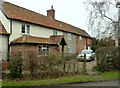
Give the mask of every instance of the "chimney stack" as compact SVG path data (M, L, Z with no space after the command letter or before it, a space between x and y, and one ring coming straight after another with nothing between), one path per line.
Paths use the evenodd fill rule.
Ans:
M1 5L4 1L5 0L0 0L0 3Z
M52 17L54 20L55 18L55 9L54 11L53 6L52 4L51 9L47 10L47 16Z

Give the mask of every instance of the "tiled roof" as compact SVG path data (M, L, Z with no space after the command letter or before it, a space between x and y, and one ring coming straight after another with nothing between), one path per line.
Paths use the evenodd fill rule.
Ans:
M64 42L64 45L67 45L65 40L63 36L61 35L57 35L59 36L50 36L51 39L57 43L58 43L62 45Z
M63 37L64 36L50 36L50 38L54 41L58 43L60 43Z
M45 16L43 15L30 10L28 10L24 8L17 6L8 2L4 2L4 4L2 4L2 9L8 18L13 19L21 20L24 21L36 24L41 25L48 27L53 28L64 31L74 33L78 35L83 35L81 36L90 37L91 39L90 35L83 30L79 28L78 28L66 23L53 19L49 18L51 17ZM79 31L79 32L77 31L78 29Z
M6 30L0 20L0 34L8 34Z
M11 44L22 43L28 43L41 44L58 44L51 39L52 38L47 38L37 37L25 35L23 35L23 36L11 42Z

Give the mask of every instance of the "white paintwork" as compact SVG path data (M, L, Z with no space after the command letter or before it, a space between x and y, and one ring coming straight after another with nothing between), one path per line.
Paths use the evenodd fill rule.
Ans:
M53 36L53 30L55 29L53 29L42 27L38 25L30 25L30 31L31 29L30 33L31 31L31 35L40 37L49 38L52 34ZM57 35L63 35L62 31L57 31Z
M88 50L91 50L90 47L91 46L88 46Z
M52 34L53 36L53 31L54 29L47 28L37 25L27 23L19 21L12 21L12 33L10 37L10 41L12 41L18 38L23 35L21 32L21 27L22 23L27 24L31 25L30 26L30 34L28 35L39 37L49 38ZM57 31L57 35L63 35L63 32L61 31Z
M0 60L5 60L7 58L8 46L8 36L6 35L0 35Z
M0 9L0 19L5 28L8 33L10 33L10 20L8 20L2 12Z

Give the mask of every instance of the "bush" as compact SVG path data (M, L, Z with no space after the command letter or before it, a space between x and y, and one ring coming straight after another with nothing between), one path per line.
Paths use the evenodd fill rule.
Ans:
M36 55L36 53L32 51L28 51L27 54L28 54L29 62L29 69L32 76L33 78L36 74L38 69L38 63Z
M13 78L18 78L22 76L22 61L21 52L14 52L10 53L9 67L10 72L9 76Z
M50 53L46 55L47 54L42 55L38 57L37 52L31 51L26 51L23 56L22 54L22 57L20 52L15 52L10 54L10 61L9 65L10 73L9 75L13 78L19 78L19 77L23 76L23 80L25 77L25 79L29 79L30 77L30 79L43 78L41 79L46 78L57 78L61 76L67 76L68 74L71 75L69 74L74 74L78 73L78 63L77 58L75 54L67 55L62 55L62 53ZM22 71L23 71L23 75L22 76ZM20 58L23 57L24 59Z
M119 63L118 63L120 60L120 58L118 58L119 54L119 51L117 47L104 47L97 49L96 54L97 63L97 67L95 67L95 69L101 72L113 70L119 70Z

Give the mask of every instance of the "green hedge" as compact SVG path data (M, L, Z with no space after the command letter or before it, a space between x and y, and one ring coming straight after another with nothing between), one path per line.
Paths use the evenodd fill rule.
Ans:
M117 47L102 47L98 49L97 49L95 53L96 53L97 67L96 65L95 70L102 72L106 71L115 70L120 70L120 65L119 67L120 61L120 57L119 59L120 55L119 57L120 54L119 53L119 48Z

